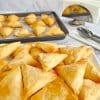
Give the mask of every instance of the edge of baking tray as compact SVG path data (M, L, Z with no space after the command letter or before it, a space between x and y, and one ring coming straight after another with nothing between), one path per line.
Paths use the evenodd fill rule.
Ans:
M83 13L81 14L75 14L63 15L61 16L68 17L73 17L86 16L90 16L90 13Z
M36 37L38 36L34 37L20 38L6 39L0 39L0 43L6 43L18 41L24 42L28 42L33 41L31 42L40 41L44 41L57 40L64 39L67 34L69 34L68 30L67 29L61 20L58 16L54 11L45 11L43 12L24 12L14 13L16 12L10 13L11 12L4 13L0 13L1 14L6 15L15 14L21 17L23 17L31 13L33 13L39 16L40 15L44 13L50 15L52 14L55 18L58 24L62 31L64 31L64 35L52 36L46 36Z

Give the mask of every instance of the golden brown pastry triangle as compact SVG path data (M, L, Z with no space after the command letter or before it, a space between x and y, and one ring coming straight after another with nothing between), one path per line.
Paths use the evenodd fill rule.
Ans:
M52 69L62 62L67 56L66 54L62 54L52 53L40 53L38 59L40 62L44 71L48 71Z
M7 61L3 59L0 59L0 73L1 73L7 63Z
M83 85L81 91L79 95L79 100L100 100L100 83L96 83L93 81L86 79L85 79L83 83Z
M20 46L20 42L12 42L14 43L7 44L3 46L0 47L0 58L5 58L9 56Z
M32 36L32 33L27 30L28 29L22 28L21 29L15 32L14 35L14 36L19 37L27 37Z
M7 17L7 21L12 22L18 21L20 18L16 15L10 15Z
M66 85L68 84L65 84L63 80L60 78L55 79L53 82L52 82L48 84L42 89L34 95L32 96L30 100L78 100L77 96L73 94L72 90Z
M96 68L99 66L95 66L91 61L88 61L85 74L85 78L88 79L92 80L96 82L100 82L100 73L99 68Z
M27 65L22 65L22 71L24 86L24 92L25 96L24 94L24 99L26 99L31 96L31 95L35 93L42 88L48 83L52 81L56 78L56 75L52 72L43 72L41 69Z
M56 22L55 18L46 14L42 14L41 17L41 18L45 23L46 24L49 26L51 26Z
M0 30L0 35L4 38L5 38L11 35L14 30L13 28L9 27L1 27Z
M64 33L59 27L55 25L55 26L52 27L44 34L52 36L53 35L63 35Z
M32 14L27 15L24 19L24 20L27 24L31 24L35 21L37 20L37 16L36 15L32 13Z
M18 47L12 55L13 57L17 56L17 54L21 52L22 54L22 52L26 52L29 53L29 52L32 47L32 43L30 41L29 43L25 43L25 44Z
M60 47L60 52L68 55L68 57L66 57L65 61L64 59L65 64L70 64L81 60L82 59L87 58L92 54L93 50L87 46L83 46L85 45L78 47L73 47L69 46L61 48ZM86 52L87 52L87 53L86 54Z
M72 87L72 91L73 90L75 94L79 94L81 88L83 83L83 80L85 72L86 66L86 62L84 61L80 61L82 62L78 62L73 64L68 65L58 66L56 68L57 73L61 76L70 87L71 89Z
M4 72L5 73L0 74L0 92L1 90L0 95L0 100L22 100L22 78L20 68L21 67L17 66L12 69L12 70Z
M13 28L21 28L22 26L23 25L19 22L17 21L13 21L11 22L7 22L5 25L5 26Z
M34 43L36 47L41 49L45 52L50 53L57 52L58 50L58 45L56 44L45 42L36 42Z
M36 36L39 36L43 35L44 32L46 28L45 26L35 25L37 26L32 26L33 31Z

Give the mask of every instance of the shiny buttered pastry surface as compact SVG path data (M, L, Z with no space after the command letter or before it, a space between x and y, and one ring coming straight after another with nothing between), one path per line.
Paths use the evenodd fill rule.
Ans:
M56 18L54 18L54 16L46 14L43 14L39 15L39 16L33 13L30 13L30 14L23 16L25 17L21 17L19 16L14 14L10 15L0 15L0 31L1 29L0 34L2 39L2 37L5 38L17 38L30 37L34 36L32 37L39 36L37 37L46 36L51 36L64 35L64 33L61 28L57 25ZM9 31L8 30L9 27L9 30L13 29L13 32L10 32L6 33L6 34L5 36L5 32ZM2 33L1 30L2 32L2 28L4 32L5 31L2 35ZM5 28L6 27L8 28Z
M18 30L14 33L14 36L19 37L27 37L32 36L32 33L27 30L28 29L22 28Z
M0 45L0 92L0 100L99 100L100 98L100 72L95 65L90 59L93 54L93 49L85 45L77 47L70 46L66 46L64 47L60 45L60 46L56 44L45 42L36 42L34 43L30 42L22 44L19 42L12 42L14 43L4 44ZM18 34L22 33L20 32L26 33L29 31L22 29L20 30L19 30Z
M14 29L10 27L1 27L0 30L0 35L4 38L5 38L12 34L12 33Z

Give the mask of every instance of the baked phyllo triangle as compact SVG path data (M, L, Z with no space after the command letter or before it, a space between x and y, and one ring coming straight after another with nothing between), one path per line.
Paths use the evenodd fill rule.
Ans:
M24 19L25 22L30 25L31 24L35 21L37 20L37 19L36 15L32 13L32 14L27 15Z
M52 36L53 35L63 35L64 33L59 27L55 25L55 26L52 27L44 34Z
M40 26L46 26L46 24L41 20L37 20L33 22L31 26L32 27L39 25Z
M44 32L46 28L45 26L35 25L37 26L32 26L33 32L36 36L40 36L43 35Z
M23 25L19 22L17 21L13 21L11 22L7 22L5 25L5 26L13 28L21 28L22 26Z
M67 56L66 54L62 54L52 53L40 53L38 59L40 62L44 71L48 71L52 69L62 62Z
M2 28L3 27L5 23L4 22L0 22L0 28Z
M92 54L93 50L87 46L74 47L68 46L66 47L60 48L60 52L68 55L65 60L64 59L65 64L70 64L81 60L82 59L87 58ZM87 53L86 54L86 52L87 52Z
M13 42L13 43L2 45L4 46L0 46L0 58L5 58L9 56L20 46L20 42Z
M14 30L13 28L9 27L1 27L0 30L0 35L4 38L9 37L7 36L11 35Z
M85 74L85 78L88 79L92 80L96 82L100 82L100 72L98 67L100 66L96 66L90 61L88 61Z
M41 65L40 64L40 63L33 58L28 52L24 51L23 52L19 52L10 62L10 64L24 64L22 63L32 65L36 67Z
M53 82L52 82L48 84L42 89L31 97L30 100L78 100L77 96L73 94L72 90L66 85L68 84L65 84L63 80L60 78L55 79Z
M22 65L22 73L24 85L24 99L26 99L31 96L31 95L35 93L42 88L47 84L50 82L51 82L56 79L56 74L53 72L43 72L41 69L27 65Z
M6 20L6 16L2 15L0 15L0 22L4 22Z
M39 54L44 52L42 51L44 50L42 50L38 48L33 46L30 51L31 56L36 59L37 59Z
M32 33L27 30L28 29L22 28L18 30L14 33L14 36L19 37L27 37L32 36Z
M3 59L0 59L0 73L1 73L7 63L7 61Z
M42 14L41 17L41 18L45 23L46 24L49 26L51 26L56 22L55 18L46 14Z
M45 52L50 53L57 52L58 50L58 45L56 44L45 42L35 42L34 44L36 47L41 49Z
M83 85L79 95L79 100L100 100L100 83L95 83L95 82L91 80L86 79L83 81Z
M0 100L22 100L22 86L23 88L22 83L22 78L20 68L21 67L17 66L12 69L13 70L6 71L0 74L0 92L1 90L0 95Z
M70 87L71 89L72 87L72 89L75 94L79 94L81 88L83 83L83 80L85 72L86 66L86 62L84 61L80 61L82 62L78 62L73 64L68 65L58 66L56 68L57 73L61 76Z
M7 17L7 21L12 22L18 21L20 18L16 15L10 15Z

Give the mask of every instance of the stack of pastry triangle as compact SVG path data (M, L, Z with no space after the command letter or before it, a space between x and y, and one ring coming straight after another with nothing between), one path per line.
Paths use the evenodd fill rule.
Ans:
M74 93L79 94L80 90L82 86L84 76L86 67L86 62L84 61L80 62L79 62L72 64L68 65L58 66L56 69L57 73L61 76L72 89L74 92Z
M57 26L53 26L53 27L49 29L46 33L48 35L63 35L65 33Z
M5 58L9 56L20 46L20 42L15 42L13 43L7 44L3 46L0 47L0 58Z
M53 53L58 51L58 45L56 44L54 44L46 42L35 42L35 46L40 49L41 49L45 52L50 53L52 52Z
M32 43L27 43L22 46L19 46L12 55L14 58L20 51L21 53L25 52L29 52L32 46Z
M0 60L0 73L1 73L7 63L5 60L1 59Z
M13 67L15 68L9 71L3 72L5 73L0 74L0 92L1 90L0 95L0 100L22 100L22 78L20 68L19 66L15 66L17 67Z
M67 56L68 55L64 54L50 53L46 54L48 53L40 53L39 56L39 60L42 65L42 67L45 71L49 71L51 69L55 67L63 61Z
M24 95L25 93L24 99L26 99L30 96L36 92L40 89L42 88L48 83L52 81L56 78L56 74L55 76L54 72L43 72L41 69L27 65L22 65L21 69L22 67L22 73L24 85Z
M67 83L66 85L62 79L58 77L57 79L52 82L48 84L42 89L34 95L32 96L30 100L78 100L77 96L73 94L72 90L67 86Z
M92 80L96 82L100 82L100 72L94 64L93 65L91 61L88 61L85 74L85 78L88 79Z
M83 85L81 91L79 95L79 100L100 100L100 83L96 83L90 80L86 79L83 81Z
M32 44L30 43L26 43L23 47L19 47L15 52L13 55L14 57L10 62L10 64L22 64L23 63L36 66L37 66L41 65L34 59L32 57L29 53L30 48L31 50Z
M88 47L83 45L84 46L76 47L69 46L61 48L60 47L60 52L68 55L68 56L64 61L65 64L70 64L81 60L82 59L89 57L93 52L93 50L92 49ZM86 52L88 53L85 53Z
M11 60L10 64L22 64L23 63L31 65L37 65L35 64L39 65L39 64L35 59L34 60L30 54L24 51L25 52L21 52L17 54L19 55L15 56L15 58Z

